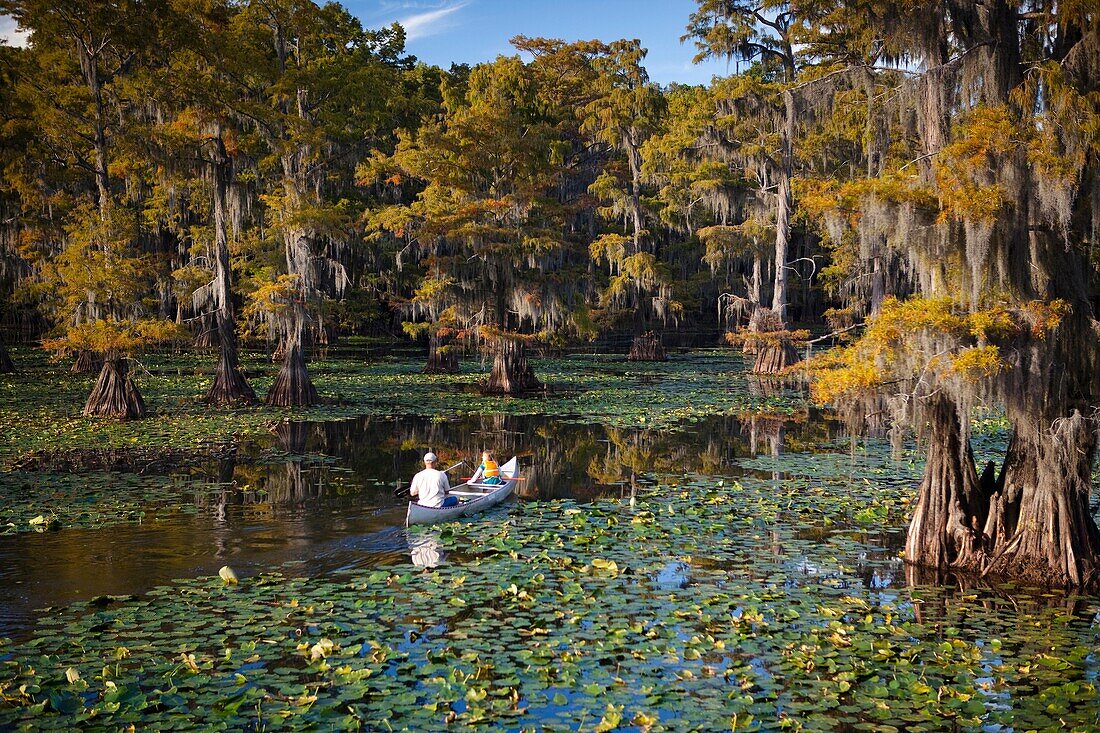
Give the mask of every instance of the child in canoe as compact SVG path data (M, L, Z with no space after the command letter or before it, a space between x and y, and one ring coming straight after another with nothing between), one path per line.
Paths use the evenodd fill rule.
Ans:
M487 485L498 485L503 483L500 474L499 466L494 459L491 451L485 450L482 454L481 464L479 468L480 476L481 477L479 483Z

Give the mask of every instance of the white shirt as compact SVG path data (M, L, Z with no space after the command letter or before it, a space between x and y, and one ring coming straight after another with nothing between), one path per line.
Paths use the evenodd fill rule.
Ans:
M450 487L448 478L445 473L433 468L426 468L414 476L410 489L411 494L418 497L418 503L423 506L430 507L440 507Z

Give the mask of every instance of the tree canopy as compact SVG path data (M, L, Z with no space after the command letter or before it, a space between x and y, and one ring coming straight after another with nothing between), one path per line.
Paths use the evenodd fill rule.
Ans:
M762 373L789 368L805 328L850 334L855 340L812 365L817 398L840 405L852 422L889 413L895 431L917 430L931 449L907 549L909 559L923 565L1020 574L1082 586L1097 579L1100 536L1087 510L1098 401L1097 241L1100 234L1100 16L1088 2L904 3L700 0L681 31L702 58L726 58L735 68L706 85L662 87L650 81L640 41L514 38L515 53L473 66L434 67L406 55L402 27L367 29L344 6L300 0L138 0L57 5L36 0L0 0L0 9L30 32L27 48L0 47L0 287L7 338L32 339L101 373L84 412L137 418L145 411L127 361L162 343L218 350L208 401L218 404L257 398L238 363L238 345L265 349L281 365L265 400L276 407L319 402L306 366L311 351L348 333L403 334L429 343L428 371L457 369L459 353L494 356L486 391L516 393L541 386L525 355L599 338L636 337L637 353L663 357L662 338L743 343ZM978 472L970 447L969 409L981 401L1004 406L1014 436L1000 468ZM0 347L0 371L15 367Z

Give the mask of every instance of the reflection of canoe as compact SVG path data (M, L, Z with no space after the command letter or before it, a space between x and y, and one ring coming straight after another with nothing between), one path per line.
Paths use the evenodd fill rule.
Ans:
M513 458L500 466L501 478L506 479L502 485L488 485L471 481L454 486L449 493L459 498L460 503L456 506L446 507L427 507L414 502L409 502L406 525L410 526L416 524L428 524L443 522L478 513L498 504L511 495L519 479L517 457Z

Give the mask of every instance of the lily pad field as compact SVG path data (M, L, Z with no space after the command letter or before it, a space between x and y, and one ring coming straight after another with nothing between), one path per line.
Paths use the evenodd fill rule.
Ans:
M533 361L547 392L525 399L483 397L475 387L487 369L469 361L458 375L424 376L416 359L346 351L309 366L325 405L307 409L210 409L201 404L211 365L196 356L150 356L133 368L152 416L130 423L79 417L91 381L31 353L16 352L22 371L0 379L0 730L736 731L747 730L926 731L1092 731L1100 728L1100 599L949 576L925 577L903 563L904 531L923 467L918 443L897 452L881 439L849 437L829 414L811 407L801 391L753 381L741 356L725 349L675 353L665 363L629 363L621 357L580 355ZM405 529L402 490L429 448L447 465L471 461L483 447L519 460L523 481L515 499L488 513L452 523ZM1002 422L986 414L977 447L990 453L1006 441ZM258 392L270 384L270 365L255 359L244 363ZM240 580L228 585L218 574L228 564Z

